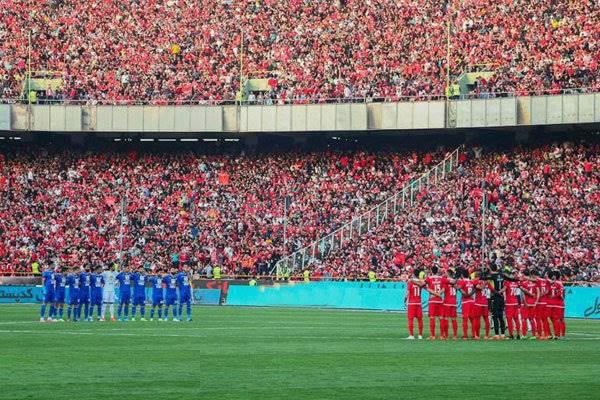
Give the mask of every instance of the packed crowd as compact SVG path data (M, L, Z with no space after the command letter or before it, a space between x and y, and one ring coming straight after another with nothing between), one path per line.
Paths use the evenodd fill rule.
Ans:
M125 2L110 0L73 1L55 0L32 1L2 0L0 8L0 98L15 98L20 95L31 55L31 69L35 71L57 71L65 76L62 90L48 90L45 97L62 100L178 102L234 100L239 89L240 63L243 59L243 76L268 79L270 91L259 95L266 102L299 102L332 98L374 97L392 100L404 96L445 95L447 20L451 21L451 76L456 77L474 65L483 64L497 73L491 80L478 80L476 90L482 92L553 92L563 88L585 88L600 90L598 63L600 55L600 8L596 0L562 1L537 0L492 2L485 0L449 1L447 7L435 0L289 0L213 0L200 2L193 0L133 0Z
M284 239L288 253L328 233L372 205L381 202L417 174L436 162L441 153L343 152L205 155L188 152L81 152L67 149L49 150L32 146L22 150L10 149L0 153L0 269L5 273L31 271L32 265L69 267L108 265L119 262L135 268L142 266L149 270L167 265L191 265L200 272L208 265L221 267L223 274L248 274L268 271L284 250Z
M500 268L505 267L543 271L560 270L565 280L580 281L600 281L600 189L600 148L596 145L579 145L564 144L531 149L518 148L507 152L482 153L481 149L470 150L466 156L466 162L439 184L424 189L418 194L415 205L393 217L363 237L356 237L341 250L320 261L313 262L309 269L312 277L324 279L350 276L364 279L369 271L376 272L378 279L408 277L415 267L429 268L435 265L444 269L460 267L472 270L484 265L496 264ZM482 253L482 220L484 228L485 249ZM485 217L482 209L484 196L486 200Z

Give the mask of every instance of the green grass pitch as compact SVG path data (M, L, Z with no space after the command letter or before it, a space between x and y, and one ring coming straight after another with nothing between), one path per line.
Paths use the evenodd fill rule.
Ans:
M39 306L0 306L0 367L1 375L0 399L335 399L600 399L600 321L568 320L566 341L456 341L406 341L406 319L405 314L307 309L194 307L194 322L60 323L38 323Z

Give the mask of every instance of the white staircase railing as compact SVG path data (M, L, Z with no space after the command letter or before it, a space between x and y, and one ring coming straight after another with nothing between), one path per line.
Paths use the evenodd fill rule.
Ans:
M278 261L272 269L271 275L274 271L279 278L297 270L302 270L316 260L322 260L329 255L340 249L350 240L354 237L363 235L380 225L385 221L398 213L405 208L414 204L415 196L425 187L433 185L444 179L446 175L459 165L459 153L462 145L449 154L438 164L407 184L395 194L331 233L294 252Z

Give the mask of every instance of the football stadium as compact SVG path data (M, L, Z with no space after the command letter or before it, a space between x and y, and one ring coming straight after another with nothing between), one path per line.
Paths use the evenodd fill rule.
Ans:
M600 399L600 3L596 0L35 0L0 0L0 364L3 375L0 399Z

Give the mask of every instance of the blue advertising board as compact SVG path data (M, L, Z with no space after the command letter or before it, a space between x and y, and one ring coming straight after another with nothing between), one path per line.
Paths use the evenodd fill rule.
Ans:
M39 286L0 286L0 303L38 303L43 301L43 288ZM195 304L212 305L219 305L221 294L221 289L194 289L193 291ZM147 300L151 299L151 289L147 288L146 296ZM68 287L66 297L68 300Z
M294 283L276 284L272 286L230 286L226 301L226 305L253 306L276 306L340 308L382 310L405 311L404 297L406 292L406 284L402 282L313 282L307 283L300 282ZM600 288L574 287L567 287L565 291L566 295L566 316L576 318L600 319ZM423 293L423 308L427 310L428 293Z

